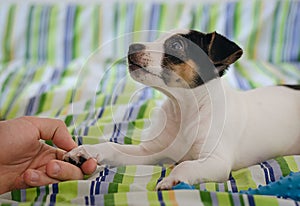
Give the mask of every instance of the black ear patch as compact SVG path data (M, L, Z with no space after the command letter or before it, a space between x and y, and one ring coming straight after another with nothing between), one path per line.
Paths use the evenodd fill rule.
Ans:
M218 70L218 71L221 77L222 76L229 65L233 63L242 56L243 52L241 48L236 44L225 37L221 35L216 32L214 32L205 35L203 43L207 48L207 53L210 58Z

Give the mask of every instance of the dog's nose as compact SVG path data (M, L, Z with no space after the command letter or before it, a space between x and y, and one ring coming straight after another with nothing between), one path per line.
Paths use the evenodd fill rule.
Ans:
M131 54L139 52L145 49L145 45L137 43L130 45L128 53Z

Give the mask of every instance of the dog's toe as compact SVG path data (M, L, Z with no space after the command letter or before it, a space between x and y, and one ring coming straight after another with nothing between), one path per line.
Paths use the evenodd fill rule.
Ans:
M63 156L63 160L79 167L88 159L87 155L85 154L81 147L77 147L79 148L76 148L67 153Z
M74 159L70 157L66 158L64 158L64 161L68 162L78 167L81 167L83 163L87 160L85 157L79 156L79 157Z
M157 190L168 190L172 189L172 187L178 184L179 182L180 184L180 180L173 176L170 176L165 178L157 184L156 189Z

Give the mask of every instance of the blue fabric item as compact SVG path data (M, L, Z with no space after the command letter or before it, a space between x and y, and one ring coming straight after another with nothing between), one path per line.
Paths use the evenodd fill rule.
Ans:
M196 188L192 185L186 184L188 183L181 182L180 183L172 187L173 190L178 190L187 189L192 190Z
M291 172L288 176L284 177L281 177L280 180L273 182L270 183L265 186L258 185L260 186L257 189L253 189L249 188L248 191L241 191L239 192L243 194L258 195L271 195L284 198L288 198L292 199L296 201L300 201L300 172L293 173Z

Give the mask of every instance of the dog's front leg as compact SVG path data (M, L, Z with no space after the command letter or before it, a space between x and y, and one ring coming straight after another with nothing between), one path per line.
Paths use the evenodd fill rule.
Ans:
M82 160L92 158L96 159L97 163L100 165L106 165L115 166L135 164L155 164L160 158L158 154L146 149L143 145L122 145L115 143L109 142L93 145L83 145L76 148L65 154L64 159L69 162L72 162L80 166Z
M156 189L160 190L173 189L171 188L179 183L183 182L191 185L200 183L213 181L218 182L223 182L227 180L229 176L231 169L231 165L224 159L217 157L212 156L206 159L202 159L182 162L175 167L171 172L169 176L164 178L161 182L158 183Z

